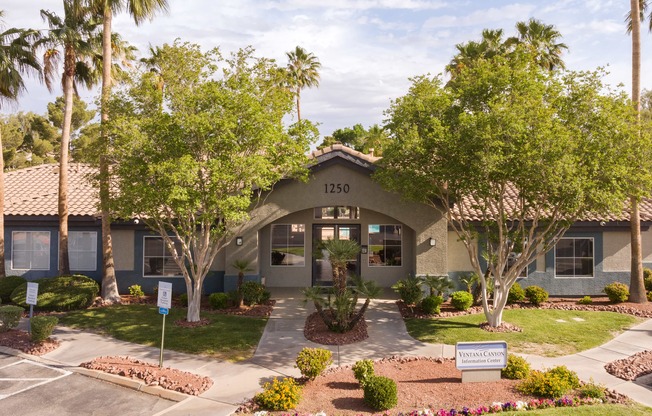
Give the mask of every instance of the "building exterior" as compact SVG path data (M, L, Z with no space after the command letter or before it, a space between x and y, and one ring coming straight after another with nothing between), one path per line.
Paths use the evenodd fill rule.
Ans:
M234 290L238 272L232 265L235 260L247 260L251 266L246 279L262 281L269 287L304 287L330 284L332 278L328 255L321 245L323 240L334 238L355 240L362 245L362 254L348 263L348 271L387 287L411 274L448 275L456 281L471 271L467 251L447 225L446 218L435 208L401 199L400 195L382 189L372 178L378 158L337 144L311 154L310 178L306 181L282 180L251 209L251 220L238 229L214 263L204 285L205 293ZM545 288L553 295L598 295L605 285L613 281L629 282L629 222L614 217L581 222L574 225L550 252L536 259L523 274L521 285L527 286L535 284ZM57 206L58 166L43 165L6 173L5 218L6 274L24 275L28 280L57 275L58 225ZM116 276L121 293L127 293L129 285L138 284L148 293L161 281L172 282L175 294L185 291L185 284L160 238L136 221L123 221L112 224ZM90 166L73 164L70 168L70 253L71 271L102 280L101 231L97 192L86 178L94 171ZM641 205L644 265L652 267L652 206L647 202Z

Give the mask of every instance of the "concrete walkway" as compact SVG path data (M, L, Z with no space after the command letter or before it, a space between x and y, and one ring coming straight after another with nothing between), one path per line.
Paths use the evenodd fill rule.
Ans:
M294 365L298 352L304 347L324 347L306 340L302 333L305 319L314 309L313 305L303 303L303 297L298 289L275 289L272 294L277 302L253 358L241 363L220 362L213 359L169 351L164 352L164 365L210 377L214 380L213 387L197 398L169 392L168 397L179 400L177 404L158 414L167 416L188 415L228 415L235 411L239 403L259 392L263 383L277 377L301 375ZM387 291L386 298L373 301L366 315L369 336L367 340L350 345L325 347L333 351L334 365L350 365L361 359L378 359L394 355L406 355L444 357L454 357L454 346L438 344L425 344L410 337L395 304L395 295ZM603 346L577 354L555 358L526 356L535 368L548 368L558 365L564 365L577 372L582 381L592 379L641 403L652 407L652 376L639 379L639 384L622 380L608 374L604 369L605 363L646 350L652 350L652 319L625 332ZM44 362L72 369L84 362L100 356L116 355L127 356L158 363L160 349L125 342L94 334L59 326L53 335L62 343L58 349L41 357ZM109 377L103 373L84 371L88 374L147 391L142 384L115 376Z

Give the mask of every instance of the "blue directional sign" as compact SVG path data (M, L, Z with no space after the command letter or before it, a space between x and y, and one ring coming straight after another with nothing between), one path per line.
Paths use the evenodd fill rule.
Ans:
M169 312L169 308L165 308L161 307L159 309L159 313L163 315L167 315Z

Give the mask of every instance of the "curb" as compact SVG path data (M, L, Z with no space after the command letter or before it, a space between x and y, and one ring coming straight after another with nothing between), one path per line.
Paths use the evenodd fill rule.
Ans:
M9 355L48 365L64 368L69 371L88 377L93 378L158 397L172 401L179 402L195 396L191 396L180 392L164 389L158 386L149 386L140 380L103 372L98 370L93 370L80 367L71 367L59 362L38 356L27 354L19 350L3 346L0 346L0 352Z

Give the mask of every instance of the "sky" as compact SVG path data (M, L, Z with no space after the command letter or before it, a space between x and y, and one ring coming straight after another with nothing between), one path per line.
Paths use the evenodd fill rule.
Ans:
M260 57L273 58L281 67L287 64L286 53L299 46L314 54L322 64L319 87L302 91L301 99L302 117L318 123L321 136L330 135L334 130L360 123L366 128L376 123L382 125L385 111L393 100L407 93L410 77L426 74L439 75L454 55L456 44L479 39L482 29L503 29L506 36L515 35L515 23L533 17L556 27L569 49L563 56L569 70L593 70L604 66L610 72L605 81L615 87L621 84L625 91L631 91L631 37L625 33L624 17L630 5L630 1L592 0L513 1L485 0L169 0L170 11L136 27L126 13L115 16L113 29L139 50L140 57L147 56L148 46L174 42L175 38L199 44L204 51L218 46L226 54L251 45ZM40 8L63 14L62 0L3 0L0 6L5 12L5 28L13 27L46 29L40 16ZM52 102L61 92L50 93L35 80L28 80L28 90L14 108L3 108L3 112L28 111L44 114L48 102ZM647 22L642 31L642 88L652 89L652 34L647 31ZM99 93L99 85L97 90L81 92L82 98L92 102Z

